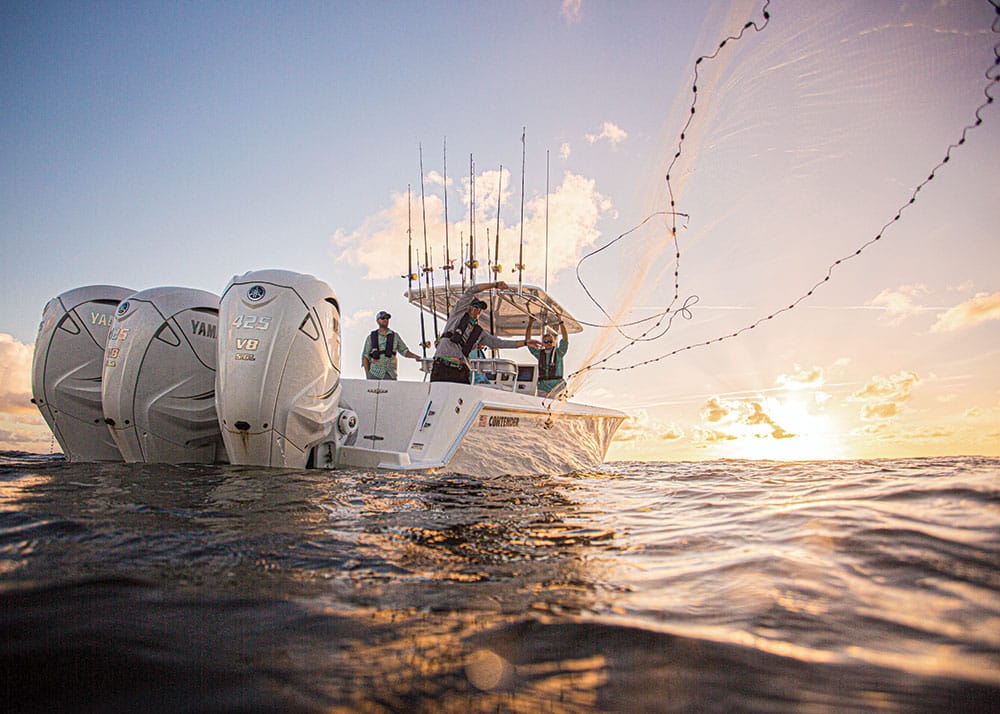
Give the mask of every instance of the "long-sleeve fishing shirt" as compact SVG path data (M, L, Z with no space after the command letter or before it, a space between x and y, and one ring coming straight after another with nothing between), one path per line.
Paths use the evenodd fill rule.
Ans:
M485 286L473 286L465 291L452 308L450 315L443 329L442 334L456 330L477 294L485 289ZM464 355L461 347L450 339L443 337L438 343L434 357L459 362L464 361ZM477 341L492 349L515 348L523 346L523 340L518 338L506 339L497 337L484 330ZM475 323L470 319L466 332L470 332Z

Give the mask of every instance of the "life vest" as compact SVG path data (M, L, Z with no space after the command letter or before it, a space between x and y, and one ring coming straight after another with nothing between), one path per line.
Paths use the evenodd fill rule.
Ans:
M468 329L471 319L467 312L462 317L455 329L444 332L441 337L450 339L455 344L460 347L465 357L469 357L471 352L478 342L483 331L481 326L477 323L473 325L472 330L466 334L466 330Z
M382 352L379 347L379 330L377 329L372 331L369 338L371 350L370 359L378 361L383 354L389 358L395 357L394 341L395 333L390 330L386 336L385 352Z
M550 350L539 350L537 356L539 372L538 377L539 381L546 380L561 379L563 376L558 368L556 360L557 356L557 348L554 347Z

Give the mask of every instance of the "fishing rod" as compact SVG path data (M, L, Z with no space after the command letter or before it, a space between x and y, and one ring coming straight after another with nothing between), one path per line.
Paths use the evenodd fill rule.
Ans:
M433 266L432 248L431 252L426 256L427 260L427 265L424 270L429 276L429 290L431 310L433 316L435 343L439 339L438 330L438 304L433 273Z
M486 233L487 268L490 272L494 270L495 264L490 251L490 227L486 226ZM492 315L495 308L495 290L491 287L489 291L490 301L490 314ZM495 334L492 318L490 321L490 330L491 334ZM497 356L495 350L493 350L493 357Z
M421 279L420 260L419 248L414 249L417 262L417 268L418 302L421 314L421 346L426 356L426 348L430 346L427 335L423 313L425 309L425 278Z
M487 262L487 267L488 271L492 271L494 266L490 245L490 228L488 225L486 228L486 240Z
M500 262L499 255L500 226L501 214L502 184L502 163L499 168L497 210L496 220L497 224L496 229L495 239L494 260L492 268L494 275L494 280L499 279L499 274L502 270L502 266Z
M520 222L520 237L518 262L516 266L518 273L518 294L520 295L522 291L522 280L524 267L523 256L524 234L524 207L525 185L525 142L526 128L523 126L521 139L522 143L522 164L521 187Z
M498 189L497 206L495 244L492 269L494 281L499 281L502 268L499 257L500 226L501 216L502 184L502 164L500 164L498 178ZM491 287L490 294L491 324L491 332L495 333L493 316L494 318L496 314L496 290Z
M417 279L418 287L418 299L420 310L421 345L423 358L426 359L427 355L427 348L429 344L426 339L425 319L423 305L423 295L420 289L419 274L414 272L413 267L413 254L414 250L412 242L411 199L411 188L408 183L408 226L407 230L408 240L408 271L407 275L408 283L408 292L411 298L413 293L413 281ZM418 266L419 264L419 254L418 256Z
M419 145L419 155L423 228L423 235L426 263L423 269L424 273L430 273L430 279L425 274L425 285L430 285L430 299L432 311L435 342L438 338L438 324L435 297L433 294L433 270L432 259L428 248L427 235L426 209L424 183L424 174L422 156L422 145Z
M544 279L544 291L548 291L547 281L548 277L549 232L549 193L550 189L549 176L549 152L547 149L546 154L546 181L545 204L545 256Z
M473 156L470 152L470 227L469 256L466 265L469 269L470 281L471 285L476 285L476 274L475 272L478 267L478 262L475 258L475 208L476 204L475 185L475 177Z
M461 259L460 266L461 285L463 294L466 288L466 282L465 261ZM465 255L465 246L464 235L460 230L460 257Z
M447 160L446 137L444 141L443 158L444 209L445 237L445 259L443 267L444 273L446 314L450 316L451 311L450 300L450 272L453 267L450 257L449 238L448 205L448 199L447 170Z

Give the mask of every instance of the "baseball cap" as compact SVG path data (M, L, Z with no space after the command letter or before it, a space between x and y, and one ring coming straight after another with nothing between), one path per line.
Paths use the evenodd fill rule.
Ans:
M377 315L377 319L387 319L391 318L391 315L387 312L383 310L384 311L380 311Z

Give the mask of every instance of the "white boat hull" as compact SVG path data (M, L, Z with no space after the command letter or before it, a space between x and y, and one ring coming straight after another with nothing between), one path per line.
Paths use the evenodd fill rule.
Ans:
M443 470L480 476L511 474L554 474L592 468L602 462L613 436L625 415L615 410L550 400L497 388L449 383L408 382L344 379L341 402L359 416L356 442L341 448L334 465L405 470Z

